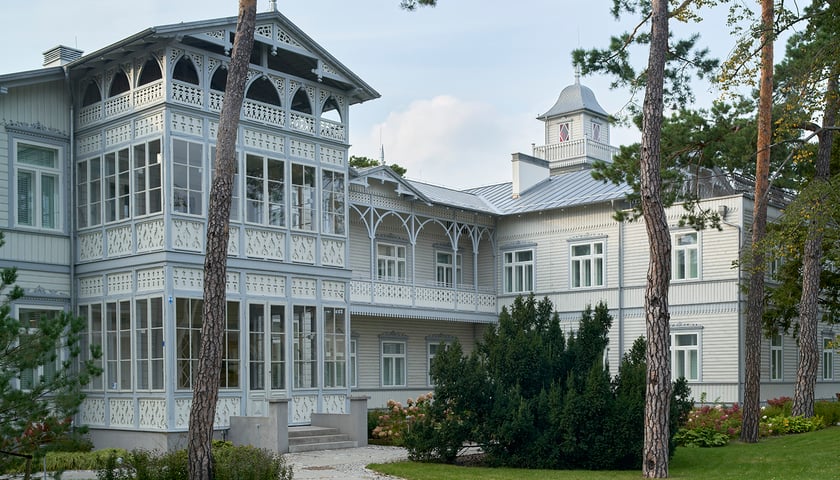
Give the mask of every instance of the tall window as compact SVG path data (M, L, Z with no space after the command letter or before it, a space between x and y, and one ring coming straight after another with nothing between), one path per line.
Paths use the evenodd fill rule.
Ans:
M697 231L688 233L678 234L674 236L673 263L673 279L678 280L682 280L695 279L699 278L699 258L698 235Z
M284 181L284 164L281 160L249 154L246 157L246 206L246 221L265 225L278 226L285 226Z
M406 246L377 242L377 271L379 280L393 282L402 282L406 280Z
M381 361L381 368L382 376L381 381L383 387L397 387L406 385L406 343L403 341L394 341L388 340L381 343L382 354Z
M341 235L345 235L345 204L344 181L344 174L327 170L322 170L322 195L323 207L322 211L323 219L323 233Z
M158 139L138 144L133 146L134 196L134 216L142 216L162 212L161 152L161 141Z
M504 252L504 293L533 292L534 276L534 254L533 250L522 250L518 251Z
M577 288L603 286L605 273L604 254L604 241L571 245L570 284L572 288Z
M357 339L353 338L354 339L350 339L350 343L349 362L350 362L349 369L350 374L349 385L352 388L356 388L358 385L357 353Z
M95 348L101 351L103 346L103 325L102 308L101 304L79 305L79 316L83 318L87 319L87 327L81 338L80 345L80 360L85 361L93 361L96 367L103 369L103 358L92 359L90 351L91 347ZM99 375L91 378L91 382L85 387L89 390L102 391L104 384L103 375Z
M570 140L570 123L565 122L558 125L558 142L564 142Z
M102 198L101 193L102 183L101 160L98 156L93 158L79 161L76 168L77 185L76 189L77 201L77 224L79 228L83 228L100 225L102 221Z
M60 197L61 179L59 153L59 149L16 141L16 157L15 165L17 212L16 217L16 225L21 226L55 230L61 228L59 207L63 204Z
M834 378L833 372L834 360L834 347L832 338L828 337L823 337L822 372L822 380L833 380Z
M775 333L771 335L770 350L770 380L783 380L783 336L779 333Z
M296 164L292 164L291 221L293 228L304 230L315 230L315 216L316 190L315 167Z
M293 309L293 322L294 374L293 381L294 388L316 388L318 379L317 359L318 355L317 348L319 342L317 325L316 310L315 306L304 306L296 305Z
M105 190L105 210L106 222L113 222L128 219L130 216L130 170L129 149L126 148L113 152L106 153L104 157L105 176L104 180Z
M601 140L601 126L600 124L596 122L592 122L591 126L592 140L600 142Z
M200 334L203 321L203 299L177 298L175 302L176 324L176 373L178 389L192 389L194 377L197 371L200 340ZM239 388L239 302L228 301L226 307L225 331L222 338L223 353L220 381L220 388Z
M285 307L281 305L250 304L248 313L249 329L249 389L254 390L263 390L267 388L277 390L286 388L286 364L285 360L286 350ZM266 311L270 312L267 323L265 315ZM266 386L266 378L270 380Z
M345 308L324 307L324 387L329 388L346 386L346 367L347 367L345 323Z
M462 274L462 258L461 254L455 254L448 252L436 252L436 281L438 286L448 287L452 287L463 283Z
M173 187L172 196L172 208L174 212L201 215L203 211L203 178L202 174L203 158L203 145L178 139L173 139L172 172Z
M132 352L131 329L131 310L129 301L106 303L106 311L105 351L104 349L106 388L110 390L130 390L132 386L132 375L131 368Z
M252 304L248 306L249 335L249 390L265 390L265 362L266 358L265 349L266 338L265 329L265 306L261 304Z
M136 346L136 378L138 390L162 390L164 386L164 358L163 353L164 341L163 318L163 303L161 297L146 299L136 299L135 306L136 326L135 330Z
M32 335L36 335L41 326L41 322L60 313L59 310L35 308L18 308L18 317L22 330L18 336L21 347L23 347L28 343ZM53 380L58 370L58 363L61 359L57 357L49 361L45 361L44 364L32 369L25 369L20 372L20 383L19 385L21 390L30 390L44 382L49 382ZM31 341L37 341L33 337ZM56 349L60 346L56 344Z
M700 366L699 349L699 333L676 333L672 335L671 350L672 379L683 377L690 381L699 381Z

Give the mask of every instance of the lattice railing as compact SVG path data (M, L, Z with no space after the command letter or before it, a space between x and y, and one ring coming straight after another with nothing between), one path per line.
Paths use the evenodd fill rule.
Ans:
M220 112L222 108L222 106L224 99L224 93L211 90L209 94L209 107L211 111Z
M164 85L163 80L159 80L140 87L133 92L134 102L135 107L145 106L159 101L163 99Z
M172 81L172 101L183 104L192 106L201 107L203 104L203 94L201 89L193 85L175 80Z
M320 119L320 135L324 137L336 140L343 141L345 140L345 127L340 123L324 119Z
M292 111L290 114L290 127L294 130L315 135L314 122L314 116Z
M105 102L104 114L106 118L124 113L130 110L132 106L132 99L131 92L126 92L114 97L108 98Z
M82 127L94 123L102 118L102 103L96 103L82 108L79 112L79 125Z
M243 102L242 113L242 117L252 120L272 125L281 127L285 126L285 118L284 111L279 107L248 99Z

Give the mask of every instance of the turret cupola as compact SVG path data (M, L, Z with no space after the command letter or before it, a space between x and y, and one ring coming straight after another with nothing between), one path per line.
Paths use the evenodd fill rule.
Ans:
M545 122L545 146L534 146L533 156L549 162L551 174L588 167L596 160L610 161L616 149L610 145L609 132L609 115L598 102L592 90L580 83L579 73L575 74L575 83L564 88L553 106L546 112L536 118Z

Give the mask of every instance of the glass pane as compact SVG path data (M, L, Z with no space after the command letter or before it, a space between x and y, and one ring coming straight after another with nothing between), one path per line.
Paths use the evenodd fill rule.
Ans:
M58 192L58 177L53 175L42 175L41 180L41 211L42 217L41 226L44 228L56 228L56 221L58 205L57 206Z
M57 151L49 148L19 143L17 161L20 163L41 167L50 168L57 168Z
M34 211L35 207L34 202L34 174L30 172L19 171L17 177L17 195L18 223L22 225L34 226Z

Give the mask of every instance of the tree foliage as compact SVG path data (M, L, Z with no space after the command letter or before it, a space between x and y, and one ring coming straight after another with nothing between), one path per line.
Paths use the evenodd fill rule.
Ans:
M641 465L642 455L645 384L645 343L640 338L623 358L616 377L611 379L603 361L612 319L607 306L603 303L582 312L577 332L567 338L549 299L538 301L533 296L516 298L510 309L504 308L494 329L489 329L470 355L464 355L458 343L440 350L432 365L432 376L435 384L434 401L427 416L414 422L404 442L412 459L451 462L466 442L476 442L485 451L487 464L532 468L638 469ZM672 435L676 432L676 423L689 410L688 392L683 382L675 390Z
M0 292L3 296L0 306L0 472L4 471L4 463L16 461L20 458L8 454L36 456L43 453L42 447L58 443L67 436L82 429L72 421L85 397L81 389L102 372L95 363L102 353L98 347L91 347L91 353L81 362L82 346L80 342L81 334L87 326L85 320L66 312L57 312L53 315L41 315L36 319L28 318L26 324L11 316L12 303L24 296L23 290L16 285L17 273L15 268L5 268L0 273ZM0 247L4 243L0 232Z
M374 167L382 164L378 161L369 157L361 156L350 156L349 163L350 166L356 168L361 168ZM407 169L395 163L388 166L394 171L394 172L401 176L405 176Z

